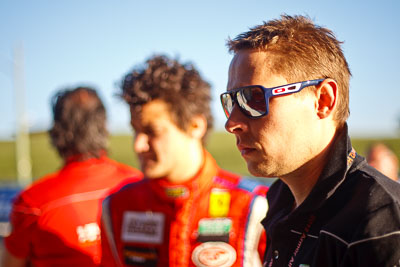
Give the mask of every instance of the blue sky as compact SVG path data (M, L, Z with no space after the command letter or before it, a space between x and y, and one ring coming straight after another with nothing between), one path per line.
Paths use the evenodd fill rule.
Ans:
M228 66L232 57L227 51L225 44L227 39L265 21L275 18L284 13L291 15L297 14L308 15L318 24L330 28L343 43L343 49L353 74L350 91L350 110L349 128L352 136L399 136L400 98L400 87L396 81L400 74L399 64L400 60L400 0L368 1L327 1L323 0L295 1L253 1L220 0L186 1L155 1L117 0L113 1L93 0L80 1L74 0L57 1L41 0L0 0L0 7L0 137L9 138L15 131L16 123L13 63L15 47L23 47L24 64L25 106L31 128L35 130L47 129L51 123L50 99L56 90L83 84L94 86L99 90L108 110L109 126L112 132L129 132L129 115L127 106L115 96L117 89L116 85L125 73L154 53L163 53L193 63L213 86L213 111L216 121L216 128L222 129L225 119L217 98L226 88Z

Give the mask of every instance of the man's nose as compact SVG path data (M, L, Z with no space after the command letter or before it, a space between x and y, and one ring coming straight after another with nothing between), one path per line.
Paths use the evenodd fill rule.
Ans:
M237 106L234 106L230 115L227 120L225 124L225 129L230 133L234 134L239 132L246 131L248 127L246 123L248 119L240 110Z
M137 133L136 135L135 133L134 144L134 149L136 153L147 152L149 149L149 139L147 135L143 133Z

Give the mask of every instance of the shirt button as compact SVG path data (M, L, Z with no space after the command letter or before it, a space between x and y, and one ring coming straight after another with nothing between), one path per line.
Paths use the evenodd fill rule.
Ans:
M274 250L273 255L273 256L276 261L279 257L279 251L278 250Z

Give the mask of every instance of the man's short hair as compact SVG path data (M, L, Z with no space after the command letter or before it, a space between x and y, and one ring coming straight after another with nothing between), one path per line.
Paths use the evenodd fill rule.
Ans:
M65 89L58 92L52 97L52 106L54 123L49 132L52 143L56 148L59 154L64 158L77 155L83 156L98 157L106 150L108 134L106 127L106 112L103 103L94 89L86 87L78 87L74 89Z
M241 50L248 49L252 49L269 52L271 61L269 61L270 71L277 75L281 75L288 80L289 83L322 78L332 78L337 82L338 86L339 94L336 111L334 115L335 121L340 125L344 124L349 115L349 82L351 75L350 69L342 51L341 46L342 42L338 41L332 31L326 28L315 25L309 18L302 16L294 16L282 15L280 19L272 20L258 26L252 28L248 31L239 35L233 40L229 39L227 43L230 52L236 53Z
M213 127L213 120L210 107L211 98L210 91L210 84L203 79L200 74L192 64L188 63L182 64L175 59L171 59L164 55L155 55L147 60L143 66L138 66L125 76L121 86L123 99L135 110L140 112L141 106L151 101L156 99L164 101L168 105L173 121L181 130L186 131L193 116L202 115L206 118L208 131Z

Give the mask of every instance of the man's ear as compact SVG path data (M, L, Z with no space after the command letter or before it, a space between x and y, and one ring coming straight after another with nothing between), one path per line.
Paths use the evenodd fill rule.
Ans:
M338 87L336 81L333 80L328 78L323 81L318 87L317 85L317 90L316 94L317 94L316 108L317 114L320 119L323 119L329 117L333 112L335 108L337 103L338 93Z
M197 139L202 139L207 131L207 122L206 118L202 115L196 115L192 117L192 118L188 128L188 133L193 137Z

